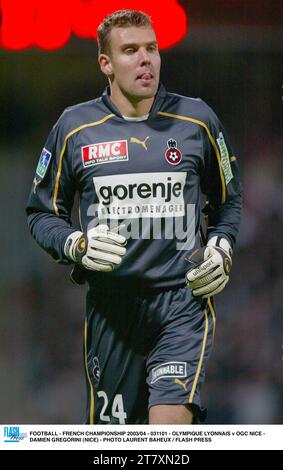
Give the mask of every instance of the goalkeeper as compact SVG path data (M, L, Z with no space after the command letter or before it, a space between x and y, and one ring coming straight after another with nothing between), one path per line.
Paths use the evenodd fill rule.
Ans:
M209 106L203 101L168 92L160 81L160 56L154 30L149 17L140 11L121 10L104 19L98 30L99 64L109 83L101 97L66 109L53 127L40 156L27 206L29 228L37 243L59 263L73 265L72 278L77 284L88 283L84 337L84 354L87 400L85 424L190 424L204 421L207 411L200 400L207 360L210 354L215 330L215 315L213 296L222 291L228 281L232 264L232 255L240 222L241 198L238 163L221 122ZM207 234L201 243L201 191L206 197ZM71 213L76 193L80 203L80 227L73 227Z

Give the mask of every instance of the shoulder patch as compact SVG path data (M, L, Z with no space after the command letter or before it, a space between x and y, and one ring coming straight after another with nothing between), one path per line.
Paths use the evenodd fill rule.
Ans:
M223 134L220 131L219 136L217 139L217 143L219 147L221 159L221 164L226 184L226 185L230 182L233 177L232 169L231 168L229 154L225 141Z
M37 175L42 179L43 179L45 175L49 165L52 155L46 148L43 148L42 152L40 156L38 164L36 170L36 175Z

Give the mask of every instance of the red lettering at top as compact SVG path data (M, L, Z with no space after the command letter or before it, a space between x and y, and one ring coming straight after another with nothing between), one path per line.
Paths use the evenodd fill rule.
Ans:
M64 46L70 38L72 33L81 38L96 38L98 25L102 22L105 16L119 9L137 9L143 11L151 16L160 48L164 49L172 46L180 41L185 35L187 31L187 15L177 0L168 0L162 3L161 9L159 0L115 0L102 2L98 0L0 0L0 6L2 21L0 28L0 47L12 50L19 50L31 47L37 47L42 49L53 50ZM174 18L173 22L169 22L167 18Z

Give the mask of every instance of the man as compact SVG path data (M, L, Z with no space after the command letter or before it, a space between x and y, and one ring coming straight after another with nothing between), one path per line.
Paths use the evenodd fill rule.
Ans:
M210 108L201 99L192 99L167 92L159 80L161 63L155 34L149 17L140 11L121 10L107 17L98 28L99 65L110 82L102 97L66 109L53 128L40 157L27 208L29 228L36 241L60 263L74 263L73 280L78 283L88 282L87 307L84 342L87 389L87 407L86 424L187 424L204 421L206 413L200 402L200 389L203 382L205 365L211 350L215 326L215 316L211 296L221 291L229 279L232 251L240 222L241 196L237 163L220 122ZM208 225L206 246L200 247L200 189L207 197L206 214ZM71 224L70 215L76 190L79 194L81 227L78 231Z

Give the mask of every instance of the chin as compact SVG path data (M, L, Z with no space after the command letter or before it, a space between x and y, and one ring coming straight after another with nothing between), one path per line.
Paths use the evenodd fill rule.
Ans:
M136 93L133 94L138 98L147 99L153 98L156 95L157 91L157 87L147 87L149 88L144 87L143 89L136 90Z

